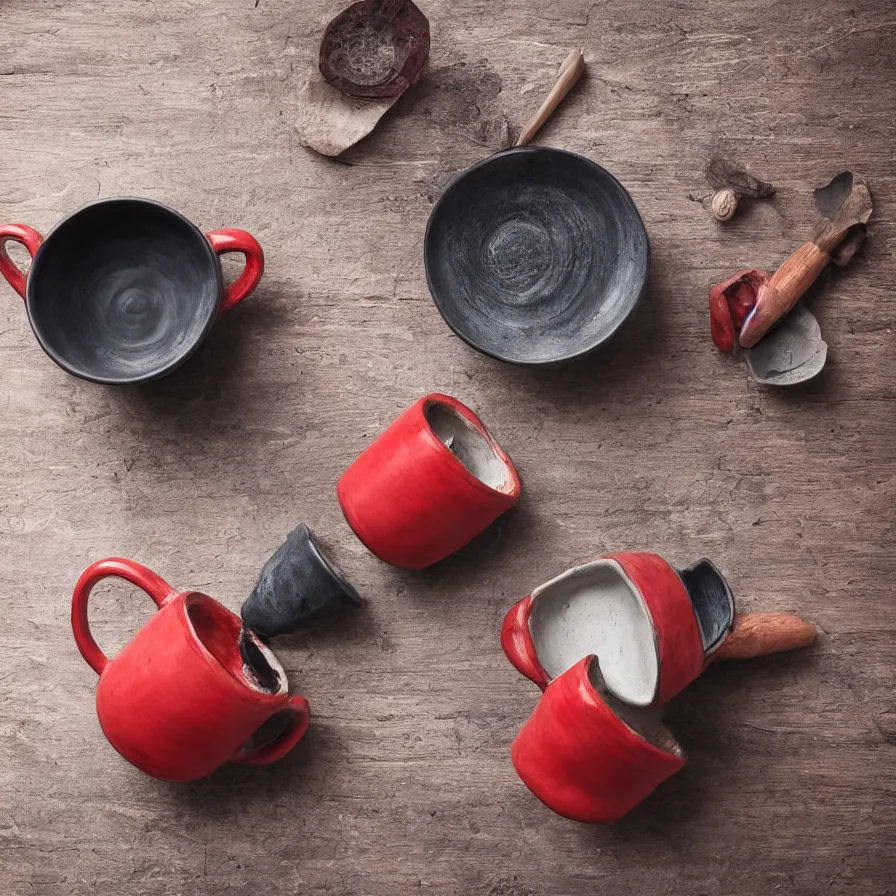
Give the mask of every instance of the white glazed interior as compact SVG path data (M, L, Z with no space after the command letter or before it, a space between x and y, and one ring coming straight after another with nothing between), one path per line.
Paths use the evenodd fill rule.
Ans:
M684 751L671 732L661 722L661 708L657 707L633 706L616 697L608 688L602 675L599 662L596 658L591 663L588 670L589 681L607 705L625 725L645 740L663 750L683 758Z
M616 697L635 706L647 706L653 701L658 687L659 667L657 649L650 617L642 598L616 561L603 559L591 562L567 571L536 590L533 594L529 628L539 662L549 677L554 679L587 655L597 655L606 689Z
M491 488L503 492L510 492L513 487L513 479L508 466L495 451L492 445L483 433L449 406L433 401L426 405L424 412L425 419L435 435L442 441L472 475Z

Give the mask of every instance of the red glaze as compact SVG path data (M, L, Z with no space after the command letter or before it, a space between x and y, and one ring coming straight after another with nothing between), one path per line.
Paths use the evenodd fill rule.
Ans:
M521 483L510 459L492 438L476 415L453 397L433 393L422 398L399 416L348 468L337 483L337 495L347 522L367 548L386 563L418 570L440 561L468 543L520 498ZM460 415L478 431L507 468L506 490L497 490L477 479L433 432L423 413L430 404L440 404Z
M226 288L219 311L223 313L231 309L255 290L264 272L264 252L257 240L246 231L232 228L224 228L209 232L206 236L217 255L240 251L245 257L246 262L244 270L238 279Z
M588 823L606 823L620 818L637 805L663 781L682 768L685 762L685 754L669 752L649 742L625 724L595 690L587 674L595 657L589 655L551 682L512 744L511 756L519 776L530 790L552 810L571 819Z
M617 561L641 596L652 619L659 655L659 684L654 704L664 704L700 675L704 668L705 658L702 640L691 600L676 570L658 555L650 553L622 553L606 555L608 559Z
M529 625L533 599L531 595L517 602L505 616L501 634L501 645L508 659L521 674L531 680L544 691L551 681L538 659Z
M621 553L608 555L603 558L617 562L642 599L651 617L658 654L659 682L652 704L656 705L665 703L701 674L704 667L704 650L696 618L690 598L676 570L659 556L651 553ZM534 593L515 604L505 617L501 635L502 646L510 662L524 675L544 690L551 681L539 661L529 626L533 600L537 600L539 588Z
M738 272L724 282L712 288L709 296L712 338L717 348L722 351L732 351L745 321L756 304L759 290L769 279L770 275L766 272L754 269L749 269Z
M86 662L101 676L97 690L97 712L102 729L115 749L130 762L150 775L170 781L190 781L207 775L227 761L250 765L267 764L285 755L303 736L309 721L309 706L304 697L258 691L245 678L237 640L241 625L239 618L207 595L189 591L179 593L149 569L126 559L113 558L93 563L81 576L73 593L72 624L76 643ZM121 577L146 591L160 609L112 661L98 647L88 627L87 607L91 589L106 576ZM293 715L286 729L271 742L255 749L243 745L268 718L286 710Z
M35 230L25 225L19 224L0 225L0 271L13 289L24 299L26 294L26 276L15 264L9 256L6 249L6 243L10 241L21 243L27 250L33 259L42 241L42 236Z

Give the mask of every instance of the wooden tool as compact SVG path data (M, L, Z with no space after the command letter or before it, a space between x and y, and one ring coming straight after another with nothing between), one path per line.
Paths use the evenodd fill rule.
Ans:
M559 68L557 78L551 90L539 108L522 130L515 144L521 146L529 144L560 103L579 80L585 69L583 50L573 48Z
M816 224L811 239L795 250L772 275L757 269L742 270L710 291L710 310L713 342L721 351L731 351L737 341L744 348L753 348L774 325L787 315L830 262L843 266L849 262L865 238L867 223L872 213L872 202L866 179L847 171L838 175L827 185L814 192L816 204L823 217Z
M792 650L808 646L814 642L817 632L815 626L798 616L780 613L748 613L735 615L732 630L714 653L708 657L707 664L721 660L747 659L764 655Z

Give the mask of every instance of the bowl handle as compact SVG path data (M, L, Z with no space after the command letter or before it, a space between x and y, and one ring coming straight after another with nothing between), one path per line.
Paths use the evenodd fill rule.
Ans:
M76 643L83 658L100 676L110 661L95 642L88 623L88 601L92 590L102 579L112 576L121 578L146 591L160 609L177 596L176 590L151 570L133 561L121 558L110 558L95 562L82 573L75 587L72 600L72 627Z
M26 292L26 276L16 265L8 255L5 244L9 241L17 242L25 246L31 257L33 259L42 242L42 235L27 225L17 224L0 225L0 271L13 289L24 299Z
M244 270L238 279L227 287L218 314L226 312L250 295L256 289L264 270L264 252L257 240L246 231L232 228L223 228L205 234L217 256L233 252L241 252L245 257L246 261Z

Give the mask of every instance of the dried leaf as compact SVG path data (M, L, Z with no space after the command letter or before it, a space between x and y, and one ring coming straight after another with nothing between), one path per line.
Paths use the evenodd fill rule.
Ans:
M863 222L852 226L843 241L831 254L831 259L837 266L842 267L846 266L858 250L867 235L867 227Z
M776 193L773 185L752 176L735 163L731 161L717 156L710 163L707 169L707 179L714 189L732 188L742 195L753 198L766 198Z
M873 210L871 195L866 182L864 178L854 175L851 193L841 207L835 222L838 226L851 228L857 224L866 224L870 218Z
M843 204L851 193L853 184L853 176L851 171L844 171L837 175L825 186L814 190L813 194L818 211L826 218L831 221L835 220Z
M851 258L864 238L864 226L870 218L873 210L872 200L865 178L847 171L839 174L827 185L814 191L816 206L824 217L818 223L813 233L813 241L826 252L844 259L837 264L844 264ZM843 241L849 243L840 251L836 251Z
M347 97L321 79L316 72L312 72L299 93L298 100L298 117L295 125L301 144L327 156L337 156L372 132L384 114L397 102L397 98L363 100Z

